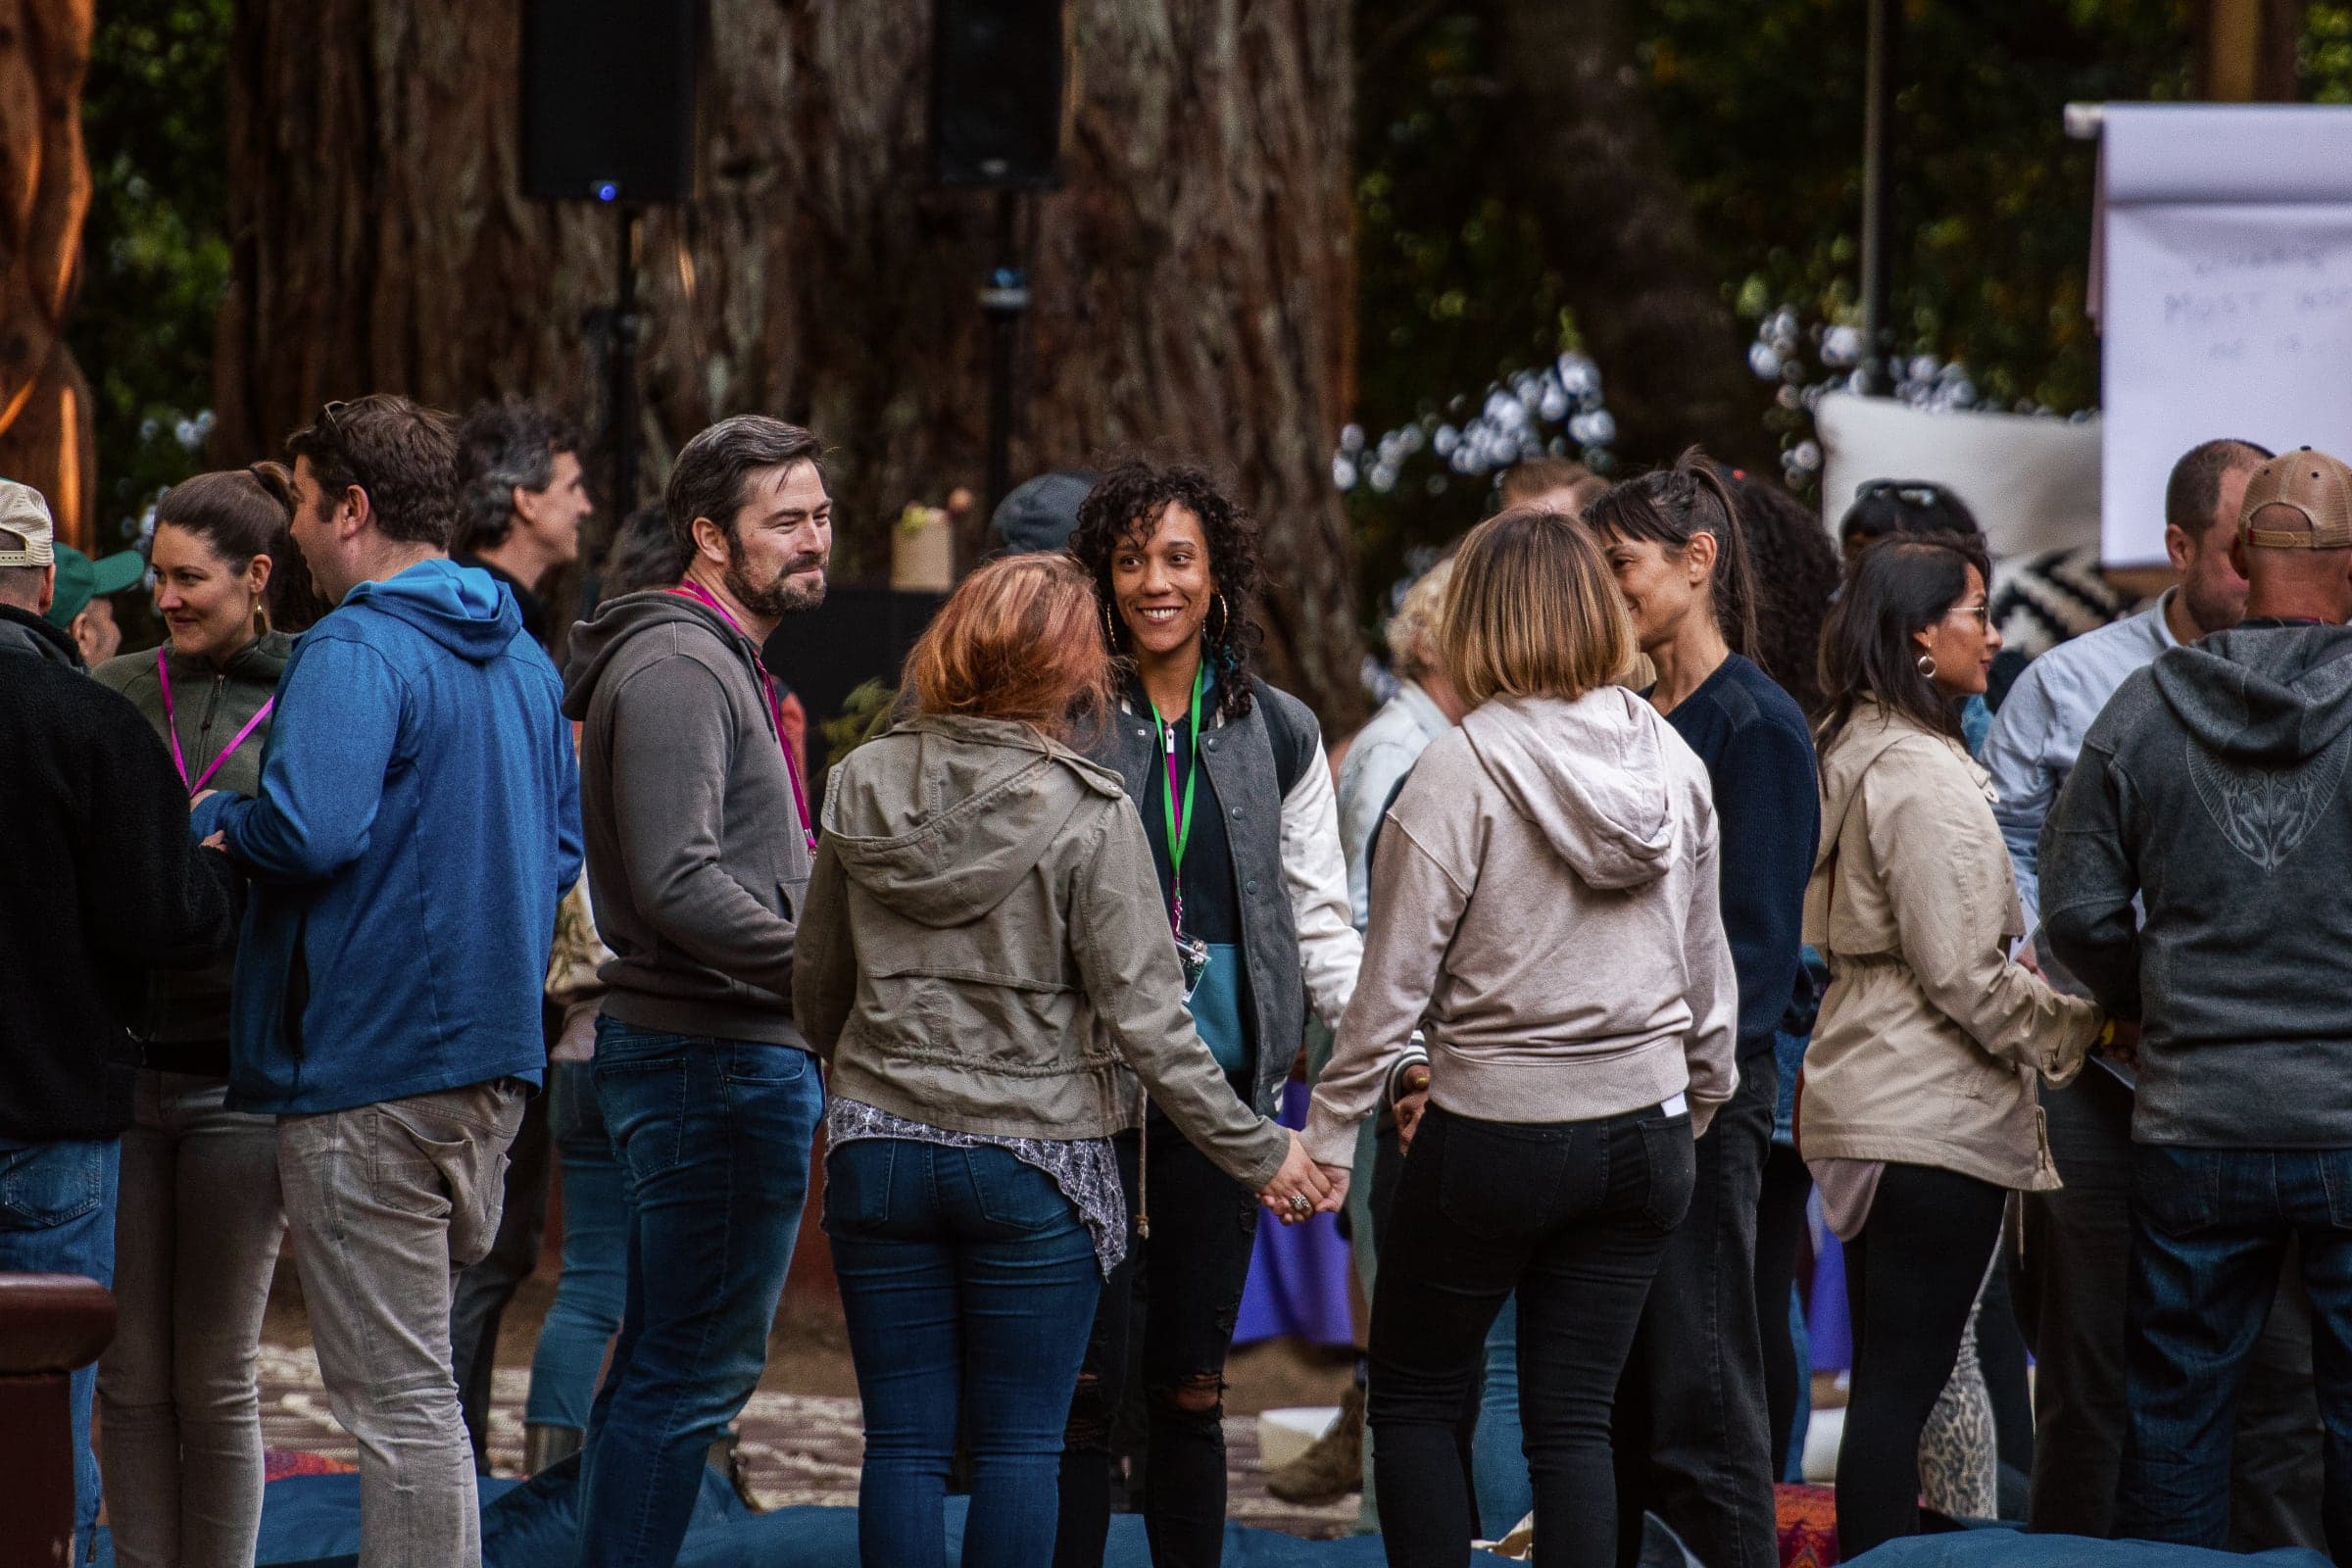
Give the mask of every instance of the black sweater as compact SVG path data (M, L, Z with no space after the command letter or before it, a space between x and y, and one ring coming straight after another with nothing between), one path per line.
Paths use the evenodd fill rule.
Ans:
M1803 900L1818 846L1820 807L1814 749L1806 722L1795 702L1753 662L1735 653L1666 717L1709 771L1718 821L1722 918L1734 960L1740 997L1738 1039L1742 1059L1771 1048L1777 1026L1788 1007L1798 971Z
M125 1021L138 1015L149 969L199 966L226 951L231 935L225 858L196 849L189 832L187 801L158 735L130 703L81 672L71 638L26 612L0 604L0 1144L113 1138L130 1122L130 1078L138 1056Z

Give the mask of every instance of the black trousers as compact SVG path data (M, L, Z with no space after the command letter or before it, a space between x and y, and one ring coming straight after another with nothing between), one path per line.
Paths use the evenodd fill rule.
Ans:
M1695 1183L1688 1213L1667 1243L1618 1389L1614 1417L1619 1564L1628 1568L1640 1559L1644 1512L1657 1515L1707 1568L1779 1568L1771 1440L1755 1282L1758 1204L1777 1094L1777 1066L1767 1049L1740 1061L1740 1084L1695 1145ZM1786 1294L1780 1317L1786 1334Z
M1065 1435L1055 1562L1059 1568L1100 1568L1109 1524L1112 1426L1126 1392L1137 1285L1144 1300L1140 1358L1148 1412L1143 1511L1154 1568L1212 1568L1221 1560L1227 1502L1226 1454L1222 1430L1224 1375L1261 1211L1253 1195L1221 1171L1155 1112L1141 1137L1148 1139L1150 1239L1131 1238L1128 1255L1104 1286ZM1134 1153L1138 1134L1117 1140L1123 1179L1135 1193Z
M1774 1479L1787 1475L1800 1385L1811 1369L1799 1365L1789 1324L1789 1301L1795 1283L1800 1243L1804 1240L1812 1182L1808 1168L1794 1148L1776 1144L1767 1152L1758 1206L1755 1275L1757 1320L1762 1349Z
M1458 1446L1457 1422L1481 1368L1484 1341L1505 1298L1517 1292L1523 1425L1536 1503L1538 1568L1610 1565L1614 1560L1616 1487L1610 1451L1611 1405L1659 1260L1690 1202L1697 1165L1688 1118L1649 1110L1592 1121L1535 1125L1475 1120L1431 1107L1406 1161L1383 1253L1370 1333L1368 1411L1384 1512L1384 1543L1391 1565L1466 1564L1475 1514Z
M1854 1347L1852 1385L1837 1475L1837 1510L1841 1558L1848 1558L1918 1530L1919 1449L1922 1431L1954 1368L1968 1320L2000 1235L2007 1195L2004 1189L1979 1179L1936 1167L1887 1163L1862 1230L1845 1248L1846 1280Z

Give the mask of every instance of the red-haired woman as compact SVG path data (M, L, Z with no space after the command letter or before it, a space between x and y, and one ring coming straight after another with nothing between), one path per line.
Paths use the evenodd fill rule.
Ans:
M795 971L795 1016L832 1067L826 1211L867 1426L860 1498L860 1557L868 1565L920 1568L945 1562L942 1502L959 1416L976 1464L962 1564L1031 1568L1052 1558L1063 1426L1102 1285L1124 1249L1123 1196L1108 1139L1134 1124L1136 1102L1119 1085L1123 1062L1207 1156L1286 1217L1323 1205L1331 1191L1289 1132L1240 1103L1183 1007L1184 983L1141 823L1113 774L1086 760L1069 743L1102 721L1111 673L1090 580L1067 557L1023 556L983 566L958 588L909 658L916 711L833 772Z

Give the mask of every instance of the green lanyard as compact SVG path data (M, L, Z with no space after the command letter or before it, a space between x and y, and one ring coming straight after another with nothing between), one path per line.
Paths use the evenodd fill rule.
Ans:
M1197 670L1190 708L1190 762L1184 784L1180 826L1177 802L1177 770L1174 757L1175 726L1153 714L1162 734L1167 789L1163 801L1166 842L1170 857L1172 880L1171 929L1182 936L1182 871L1185 849L1188 844L1200 762L1200 724L1206 675L1205 660Z

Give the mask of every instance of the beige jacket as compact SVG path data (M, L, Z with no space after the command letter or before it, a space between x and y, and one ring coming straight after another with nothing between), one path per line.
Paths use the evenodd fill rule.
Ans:
M1737 983L1719 906L1718 838L1708 776L1695 754L1642 698L1612 685L1576 700L1494 699L1428 745L1387 816L1374 858L1369 933L1359 980L1314 1098L1303 1141L1317 1161L1343 1167L1354 1159L1356 1124L1374 1111L1389 1072L1416 1028L1428 1039L1433 1102L1467 1118L1527 1124L1586 1121L1634 1112L1687 1093L1694 1136L1736 1090Z
M2037 1075L2057 1088L2072 1080L2104 1020L2094 1004L2059 994L2007 956L2024 924L2010 866L1991 809L1989 778L1957 742L1867 703L1820 758L1823 836L1804 907L1803 938L1822 952L1832 972L1798 1086L1797 1138L1803 1156L1925 1164L1967 1174L2016 1191L2059 1188L2038 1106Z

